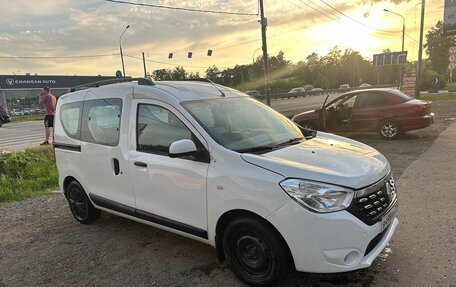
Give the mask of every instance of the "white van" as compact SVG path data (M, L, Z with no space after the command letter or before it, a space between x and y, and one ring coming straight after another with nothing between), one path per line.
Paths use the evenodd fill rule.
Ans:
M382 154L367 145L335 135L302 129L278 112L238 91L205 81L153 82L147 79L120 79L127 82L106 85L102 83L64 95L58 100L55 124L55 150L60 183L73 215L80 223L91 223L99 217L102 210L186 236L214 246L220 259L226 259L234 273L249 285L274 285L293 268L303 272L328 273L350 271L370 266L391 238L398 224L396 190L389 163Z

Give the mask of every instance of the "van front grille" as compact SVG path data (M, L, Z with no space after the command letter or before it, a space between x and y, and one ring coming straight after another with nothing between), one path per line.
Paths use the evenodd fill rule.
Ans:
M375 184L362 190L358 190L354 199L351 205L347 210L368 225L372 225L379 221L396 199L396 189L395 182L392 176L389 175Z

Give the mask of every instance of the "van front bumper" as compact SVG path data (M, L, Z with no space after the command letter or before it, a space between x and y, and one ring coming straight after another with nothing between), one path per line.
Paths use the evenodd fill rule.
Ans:
M311 212L298 204L291 200L267 218L279 231L287 243L295 263L296 270L301 272L324 273L333 273L350 271L368 267L387 245L395 231L399 221L395 217L385 230L381 232L381 221L369 226L348 212L342 211L324 214ZM369 251L365 254L370 244Z

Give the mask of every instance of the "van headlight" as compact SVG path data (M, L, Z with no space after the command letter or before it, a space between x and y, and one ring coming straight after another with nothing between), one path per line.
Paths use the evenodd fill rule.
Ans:
M354 191L350 189L334 185L323 183L297 179L287 179L279 183L280 185L292 198L305 207L317 212L332 212L345 209L350 205L354 195Z

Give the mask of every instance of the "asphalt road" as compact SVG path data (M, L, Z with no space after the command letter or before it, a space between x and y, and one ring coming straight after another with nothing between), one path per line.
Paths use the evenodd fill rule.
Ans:
M7 123L3 125L0 129L0 151L12 151L23 150L28 147L35 146L44 141L45 137L44 132L44 125L42 121L28 121L30 122L11 123Z
M44 141L44 126L42 121L30 121L32 122L8 123L4 124L0 129L0 151L14 151L23 150L28 147L36 146L40 143ZM327 96L313 96L311 97L304 97L285 99L274 101L271 102L271 106L275 109L287 116L295 115L300 112L314 109L321 106ZM338 95L331 95L329 100L334 98Z

